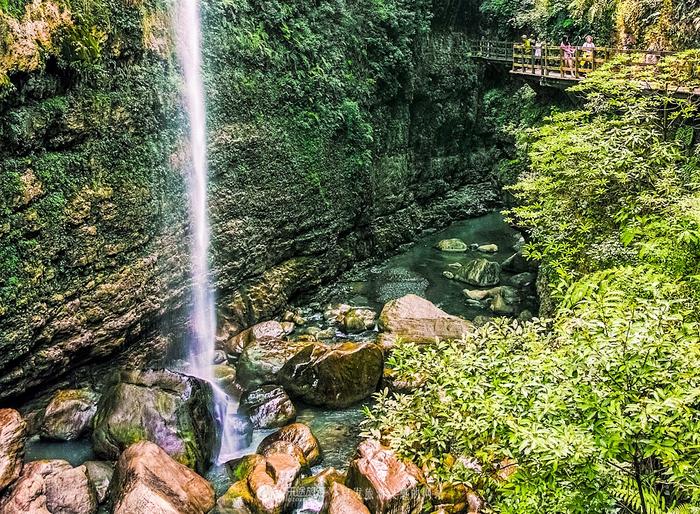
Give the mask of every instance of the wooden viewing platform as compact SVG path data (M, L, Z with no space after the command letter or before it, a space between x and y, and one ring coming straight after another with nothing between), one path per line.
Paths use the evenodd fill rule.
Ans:
M469 40L466 44L468 55L473 58L479 58L496 63L505 64L511 67L510 73L526 79L536 79L540 84L565 88L585 78L588 73L597 69L606 62L619 55L630 55L632 61L641 66L654 66L665 56L675 52L600 47L593 49L587 49L580 47L573 47L573 57L567 58L564 54L564 50L558 46L543 44L537 56L534 43L528 51L523 44L502 41L482 40ZM697 90L685 91L686 94L699 92Z

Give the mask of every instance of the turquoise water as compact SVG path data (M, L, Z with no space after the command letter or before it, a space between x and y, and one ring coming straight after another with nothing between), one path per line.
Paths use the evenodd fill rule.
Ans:
M77 466L82 464L87 461L96 459L92 448L91 439L82 439L75 441L65 442L55 441L43 441L36 436L30 439L27 443L25 453L25 461L52 459L66 460L73 466Z
M507 224L498 211L481 217L457 222L445 229L425 236L400 253L375 266L351 272L332 288L329 298L332 303L364 304L380 310L387 301L411 293L425 297L450 314L472 319L478 316L493 316L491 310L486 307L469 304L463 292L465 288L474 289L466 284L446 278L443 274L451 263L464 263L480 257L500 263L515 253L514 247L520 239L520 234ZM487 254L472 250L462 253L443 252L434 247L440 240L459 238L469 245L496 244L499 252ZM536 314L536 298L523 298L523 307ZM512 273L502 272L502 283L511 277Z

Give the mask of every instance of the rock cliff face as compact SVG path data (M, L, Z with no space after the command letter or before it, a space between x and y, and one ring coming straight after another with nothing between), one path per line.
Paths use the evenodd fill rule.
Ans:
M457 53L445 52L458 43L444 13L435 11L429 2L275 2L218 0L204 3L205 61L209 118L214 275L223 334L233 333L280 310L289 298L335 276L359 259L388 252L426 228L480 212L494 203L496 194L490 178L491 164L477 127L479 107L478 69ZM70 30L50 31L41 62L0 67L10 82L0 86L0 398L7 401L92 363L101 363L129 352L142 360L157 358L186 333L188 295L187 156L167 1L94 1L90 12L72 12L59 0L35 0L24 9L0 14L0 25L13 18L15 27L45 15L47 4L62 10ZM447 13L464 23L465 13Z

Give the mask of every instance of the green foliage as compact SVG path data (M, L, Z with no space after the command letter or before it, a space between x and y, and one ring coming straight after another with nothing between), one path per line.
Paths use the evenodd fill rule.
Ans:
M505 513L545 512L560 513L600 513L623 507L632 512L657 512L664 508L690 502L700 506L697 490L700 479L695 463L700 456L700 416L695 407L700 390L700 372L695 364L700 356L699 324L689 321L683 299L666 300L656 294L653 282L643 287L653 299L635 298L626 286L642 279L633 268L621 269L605 285L568 309L562 309L551 327L543 321L524 324L502 320L486 325L463 341L431 345L400 345L387 362L401 379L413 380L420 376L426 383L412 395L379 395L367 422L368 433L381 438L442 481L464 483L481 490L493 511ZM499 466L507 459L517 461L517 472L506 482L498 478ZM630 482L642 490L649 508L641 508Z
M582 44L586 35L594 35L597 46L613 46L622 47L627 36L633 37L632 47L645 50L652 45L666 49L681 49L697 47L700 37L700 9L693 0L530 0L522 2L511 0L486 0L480 3L480 8L486 19L489 31L495 36L508 40L521 35L533 33L553 43L558 43L563 35L568 35L575 44Z
M656 265L677 276L691 277L698 273L697 262L700 238L697 204L698 179L693 120L697 110L691 102L674 96L665 89L648 94L624 84L616 69L605 69L573 89L585 95L588 102L584 110L555 114L543 126L523 133L519 144L526 157L529 170L512 190L522 204L512 211L519 223L532 228L533 242L527 250L532 257L543 262L545 271L553 282L564 281L569 284L586 273L629 262L643 262Z

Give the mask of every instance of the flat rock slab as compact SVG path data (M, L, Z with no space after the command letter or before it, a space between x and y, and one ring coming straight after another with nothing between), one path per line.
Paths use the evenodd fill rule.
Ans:
M416 295L407 295L386 304L379 318L379 327L383 332L381 340L383 348L390 347L399 339L417 343L432 342L436 339L461 339L463 335L472 332L474 328L473 324L468 321L449 314L440 309L431 302Z

